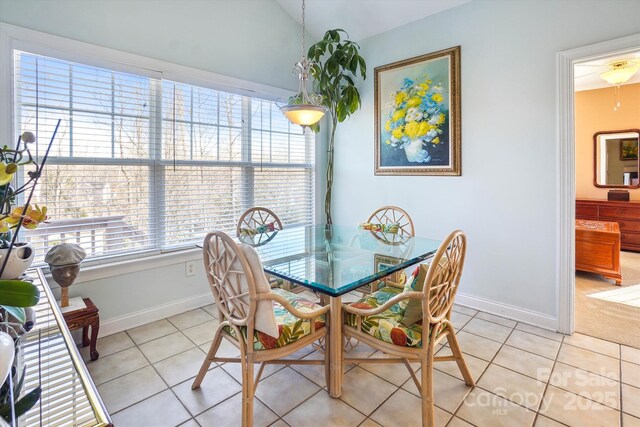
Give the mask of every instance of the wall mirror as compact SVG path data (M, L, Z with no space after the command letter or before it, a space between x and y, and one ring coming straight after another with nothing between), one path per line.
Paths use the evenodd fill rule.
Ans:
M640 129L627 129L629 130L607 131L598 132L594 134L594 145L595 151L594 160L594 185L597 187L640 188L640 183L639 177L640 165L638 156L638 152L640 133Z

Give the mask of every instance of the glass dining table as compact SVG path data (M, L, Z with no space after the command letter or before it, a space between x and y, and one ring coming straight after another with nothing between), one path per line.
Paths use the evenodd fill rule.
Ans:
M342 356L343 344L341 318L342 295L400 271L412 265L419 263L434 255L441 241L418 237L406 237L396 234L377 232L358 229L356 226L316 225L310 226L289 227L283 230L241 237L240 241L255 247L261 257L266 273L323 294L330 305L328 349L330 362L329 392L332 397L340 397L342 386Z

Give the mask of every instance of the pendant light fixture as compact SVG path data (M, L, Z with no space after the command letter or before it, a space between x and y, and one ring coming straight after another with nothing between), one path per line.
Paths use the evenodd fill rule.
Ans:
M632 61L623 60L621 61L615 61L609 64L609 70L601 74L600 77L604 80L613 85L620 85L626 82L640 69L640 65Z
M304 127L310 126L316 123L323 117L328 109L320 104L316 95L308 96L306 85L309 74L310 64L305 54L305 0L302 0L302 57L300 61L295 64L294 72L298 72L299 84L299 89L298 94L290 99L289 103L278 107L291 123L300 125Z
M621 105L620 98L620 86L628 81L640 69L640 65L637 61L629 60L618 60L620 61L615 61L608 64L609 70L600 74L601 78L610 84L615 85L615 101L614 110L616 112Z

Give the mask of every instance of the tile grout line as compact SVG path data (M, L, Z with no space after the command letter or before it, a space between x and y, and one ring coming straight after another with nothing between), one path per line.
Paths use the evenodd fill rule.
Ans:
M144 357L148 364L140 367L131 371L125 373L112 378L99 384L94 384L98 387L123 377L129 374L136 372L154 364L157 363L163 362L173 357L181 355L196 348L202 351L198 346L189 348L180 352L159 360L153 363L150 362L146 356L139 347L139 346L135 344L131 347L115 352L106 356L101 360L103 360L112 356L134 348L138 350L143 357ZM155 340L153 340L142 343L145 344ZM185 380L175 384L177 385L187 380ZM156 338L158 339L166 337L166 336ZM85 361L85 367L87 364ZM174 332L169 335L176 333Z
M406 391L402 389L402 385L406 384L406 381L399 386L380 376L373 372L371 372L358 364L353 364L353 367L344 373L350 372L355 369L359 368L363 370L369 374L388 383L397 389L392 392L386 398L382 400L380 404L371 411L368 415L359 410L351 405L340 398L338 399L340 400L357 411L365 415L365 419L360 423L360 425L369 419L374 422L370 417L379 409L396 393L401 390ZM375 351L366 358L370 358L379 351L371 347L370 348ZM407 380L411 380L411 376L410 378Z
M242 389L236 393L234 393L211 406L196 414L191 416L197 423L196 417L197 417L207 412L215 407L220 405L238 395L242 393ZM211 362L215 366L207 371L207 374L215 369L220 369L228 376L234 381L242 387L242 383L241 383L232 375L223 368L226 363L221 364L217 362ZM187 382L194 379L197 374L180 382L179 382L172 387L168 387L171 389ZM262 404L266 407L278 417L280 416L264 402L254 395L254 399L256 399ZM260 382L265 379L275 374L281 370L281 369L265 377L261 378ZM176 394L176 398L182 403L182 402ZM202 351L199 345L195 347L198 348ZM188 414L192 413L187 409ZM205 357L206 357L208 353L205 353ZM184 352L191 350L192 349L186 350Z
M184 404L174 391L173 387L183 384L195 378L197 374L191 377L179 382L172 387L168 385L166 381L158 371L154 365L147 358L147 360L151 365L156 373L167 386L167 387L178 401L185 409L190 416L193 421L200 425L200 424L195 418L201 415L215 407L229 400L237 395L242 393L242 391L233 394L211 406L200 412L194 415L191 412ZM192 340L187 336L178 328L169 321L168 318L163 319L166 320L179 330L177 331L179 332L195 345L195 347L190 348L184 351L160 360L155 363L161 362L177 355L182 354L193 349L194 348L198 348L201 352L202 350L199 345L198 345ZM233 376L223 369L222 365L215 362L211 362L216 366L206 372L208 373L214 369L220 369L234 381L242 387L242 384L237 381ZM136 402L134 405L150 398L166 390L162 390L162 391L146 398L139 402ZM190 326L193 327L206 323L206 321L197 325ZM146 355L138 348L145 358L146 360ZM171 334L164 335L163 337L165 337L174 333L173 331ZM259 401L267 407L268 407L264 402ZM128 407L118 411L119 412L128 408ZM217 317L214 317L215 320L218 320ZM278 415L274 410L274 414ZM159 337L155 339L163 338L161 337ZM205 353L205 359L207 354ZM152 340L147 342L154 341ZM130 405L129 407L134 406Z
M587 334L589 333L577 332L579 331L574 331L574 333L570 335L564 335L567 336L573 336L577 334L580 335L592 338L597 340L604 341L608 343L610 343L615 344L619 346L626 345L618 342L612 341L602 338L592 335ZM634 348L631 346L630 346L630 347Z
M541 415L553 420L563 425L567 425L563 423L550 417L540 413L546 397L552 378L558 359L561 350L564 343L564 336L555 358L551 369L549 378L545 385L545 388L541 396L541 400L538 409L534 418L534 426L538 419Z
M618 412L620 412L620 417L622 417L622 405L620 401L620 409L617 409L603 403L598 402L588 397L583 396L570 390L566 390L560 387L550 384L547 385L552 387L557 388L562 391L588 400L595 403ZM600 376L607 379L615 381L615 380L589 371L583 368L573 366L563 362L557 360L556 357L556 363L554 363L554 370L557 363L565 364L574 368L579 369L594 375ZM562 345L567 345L575 347L568 343L564 343L564 338ZM621 387L623 381L617 381ZM558 358L560 353L558 352ZM582 348L584 350L588 350L583 348ZM610 357L612 356L604 355ZM597 353L602 354L603 353ZM620 378L621 380L621 375ZM545 392L546 394L546 389ZM621 396L622 398L622 393Z
M501 344L499 349L496 352L490 361L462 352L468 356L471 356L488 363L486 367L475 382L476 384L473 388L477 387L495 396L501 397L507 401L522 407L537 414L537 410L534 411L527 407L519 404L501 396L497 395L491 391L477 385L477 384L490 366L494 365L534 380L541 381L537 378L534 378L522 373L495 363L495 359L500 351L505 346L527 353L544 358L548 360L553 360L532 352L511 346L506 343L509 338L516 330L522 333L530 334L530 333L516 328L519 323L518 321L516 325L512 326L509 334ZM449 376L461 382L460 378L438 369L434 365L434 369L441 373ZM500 342L465 330L465 333L471 334L481 338L483 338L493 342ZM453 415L455 417L460 407L464 404L464 400L472 390L470 390L465 397L456 408ZM465 329L463 328L476 317L474 314L455 334ZM540 338L544 338L554 342L559 342L545 337L540 337L539 335L531 334ZM434 405L448 413L445 409L436 404ZM445 346L444 344L438 351L442 350ZM556 358L560 350L559 347L556 356ZM509 326L501 325L502 326L509 328ZM484 320L486 319L478 318L480 320ZM541 402L543 396L540 396ZM482 313L480 310L477 314ZM406 380L403 385L407 383Z
M168 389L190 417L192 419L197 422L195 418L177 395L158 371L154 365L136 344L136 346L142 355L147 361L153 369L154 371L166 386L166 389L147 397L144 399L118 411L115 414L133 406L138 403L144 402L144 401L161 393ZM129 336L132 341L134 339ZM189 349L184 351L191 350ZM178 353L181 354L183 353ZM167 359L162 359L165 360Z
M584 350L591 351L581 347L574 346L568 343L564 343L565 336L563 336L561 343L560 341L560 346L553 361L555 361L551 369L549 379L545 383L545 389L542 394L540 404L536 411L536 415L534 419L534 424L540 414L559 423L565 426L565 424L558 421L540 413L540 409L541 409L544 398L549 386L551 386L568 393L572 394L576 396L585 398L590 401L603 406L610 409L621 412L619 413L622 418L622 408L618 409L615 408L596 401L569 390L563 389L565 388L553 386L550 382L552 378L553 371L555 370L557 363L564 363L558 361L559 356L563 345L567 345L571 347L575 347ZM612 380L611 378L594 373L586 369L579 367L567 364L567 366L584 371L591 374ZM592 352L597 354L607 356L612 357L605 354L593 351ZM524 350L520 349L521 350L535 355L537 354ZM619 381L620 387L622 386L622 381ZM541 381L537 378L533 378L539 381ZM498 364L495 365L502 367L502 366ZM621 358L619 361L621 365ZM493 360L490 365L494 363ZM519 331L527 333L521 330ZM621 377L621 371L620 373L620 379ZM532 378L532 377L527 376L527 377ZM622 391L620 395L622 396ZM485 390L489 392L489 390ZM505 343L506 346L506 340Z
M156 363L164 362L164 361L176 356L180 355L197 347L201 352L202 350L200 347L194 343L195 347L192 347L180 352L156 361L157 362L151 363L151 362L140 348L140 345L143 345L179 332L182 333L182 331L172 332L166 335L161 336L145 342L139 345L135 343L131 337L127 334L127 330L123 331L129 338L133 342L133 346L114 352L103 357L107 358L122 352L129 350L133 348L137 349L147 362L148 364L146 365L125 373L112 378L99 384L96 384L96 387L106 384L130 374L137 372L149 366L152 366ZM190 338L183 334L185 338L189 339ZM182 383L185 381L180 381L177 385ZM86 361L85 364L86 367Z
M493 395L504 399L505 400L534 413L534 419L532 425L534 425L540 413L539 411L543 402L545 393L548 386L551 378L551 374L555 366L555 361L559 355L561 347L563 342L561 342L555 357L554 364L551 369L550 377L545 383L545 389L540 397L540 402L535 411L525 406L511 400L505 397L500 396L478 385L478 383L492 364L500 367L535 380L540 381L539 379L533 378L508 368L503 367L500 365L494 362L496 357L505 345L509 347L515 348L522 351L542 357L545 357L536 354L529 351L510 346L506 343L515 330L524 333L529 333L522 330L516 329L519 323L518 321L512 329L510 333L497 351L485 369L480 375L478 379L475 383L474 390L476 386L477 387L482 390ZM471 391L469 391L465 397L456 409L454 416L457 416L458 412L463 405L466 398ZM548 340L558 342L545 337L541 337L537 335L538 337L548 339ZM469 422L466 419L460 418L467 422ZM552 360L547 358L545 359ZM477 313L481 313L480 311ZM483 337L487 339L489 338ZM563 339L564 342L564 336Z
M468 421L463 418L456 416L459 410L470 393L474 390L477 385L477 383L480 379L486 370L490 366L491 362L490 362L480 375L478 379L474 381L474 385L470 391L465 395L461 402L456 408L453 412L452 417L447 424L448 426L456 417L468 423L473 426L477 426L476 425ZM457 339L457 333L480 313L480 311L477 311L457 332L454 327L454 333ZM444 344L439 351L446 346ZM433 368L435 370L435 363ZM448 373L444 372L445 374L449 375ZM453 376L454 378L458 379L457 377ZM499 348L496 355L500 350ZM481 360L485 359L477 358ZM434 397L434 403L435 401L435 395ZM460 350L463 354L462 349ZM453 305L452 308L453 311ZM453 355L453 350L452 353Z
M539 381L539 379L523 374L495 363L495 358L504 346L511 347L540 357L544 357L532 352L508 345L506 342L515 330L553 341L560 342L560 346L553 361L554 363L552 367L551 372L554 370L563 344L589 351L593 351L586 348L567 343L564 342L564 335L561 341L557 341L544 336L539 335L533 332L518 329L518 325L522 322L516 322L514 326L510 326L487 319L481 317L477 317L477 315L485 312L477 311L472 317L465 313L455 312L470 317L460 328L456 333L463 330L467 333L495 342L500 342L490 338L470 332L464 329L474 318L511 329L510 333L505 340L501 343L500 347L489 362L486 369L479 375L478 382L482 378L488 368L492 365L499 366L503 368L519 374ZM160 360L154 363L151 363L145 354L140 350L140 345L168 336L176 332L177 331L170 332L140 344L137 344L128 333L128 330L123 331L133 344L133 346L117 351L104 357L108 357L117 354L135 347L143 356L149 364L145 366L130 372L114 378L101 384L102 385L121 377L130 373L136 372L149 366L152 366L154 370L160 377L167 387L178 400L190 416L190 411L186 408L182 402L172 389L156 369L155 363L159 363L170 358L184 353L193 349L193 347L176 354ZM364 423L368 420L375 421L370 417L378 410L395 394L402 390L412 393L402 388L406 381L402 385L397 386L384 378L372 372L370 372L358 364L355 364L348 372L356 367L360 367L368 373L394 386L395 390L374 409L368 415L341 399L338 399L342 402L364 416L365 418L360 424ZM618 343L614 343L618 345L618 367L620 378L619 384L620 390L620 395L622 399L622 346ZM542 406L542 403L550 385L551 377L545 383L545 389L542 394L540 403L537 410L531 412L535 412L534 423L535 423L540 415L542 415L539 411ZM237 395L237 393L219 402L187 420L183 421L188 423L190 419L199 424L195 418L205 412L219 405ZM271 410L279 418L272 423L273 425L279 421L286 422L283 418L297 408L292 409L285 414L281 416L270 408L270 407L256 397L257 400ZM184 334L183 329L179 328L169 320L165 318L169 324L176 328L177 330L191 342L201 351L200 345L196 344L191 338ZM142 400L126 407L114 413L114 415L138 403L140 403L157 395L165 391L165 389ZM450 424L454 419L469 393L465 397L453 413L451 418L447 424ZM313 384L320 386L301 372L299 372L290 366L285 366L290 368L294 371ZM302 404L315 396L324 389L326 393L326 386L314 393L302 402L300 403ZM187 329L201 325L212 320L210 319L197 324L189 326ZM621 402L619 411L620 415L620 422L622 422L622 417L623 411ZM607 357L611 357L610 355L597 351L593 352ZM438 370L440 372L450 376L458 380L460 379L446 372ZM572 367L576 369L580 369L595 375L600 375L578 367ZM231 375L224 370L225 374L231 376L237 384L239 382ZM175 384L174 387L190 380L188 379ZM492 394L494 393L479 386L480 389ZM436 405L438 408L446 413L450 413L450 412ZM530 409L514 402L510 402L529 410ZM222 368L222 365L216 364L215 368ZM569 393L576 394L568 390L560 389ZM283 369L282 369L272 373L270 376L279 372ZM305 357L314 352L311 350ZM211 315L208 311L204 310L207 314ZM261 381L267 378L269 377L263 377ZM591 337L590 335L582 334L583 335ZM213 320L218 320L213 316ZM597 337L593 337L591 338L601 339ZM367 357L371 357L375 352ZM608 407L610 408L615 410L615 408ZM199 309L203 309L201 306ZM611 341L603 340L609 342Z
M460 409L463 405L469 394L477 387L483 390L483 388L477 385L482 378L486 372L493 363L494 359L506 343L506 342L515 330L516 325L514 325L509 334L505 339L505 340L489 362L487 366L479 376L474 382L474 386L465 396L460 403L456 408L453 414L454 417L456 417ZM477 316L480 312L479 310L473 317L470 321ZM469 422L465 418L458 417L465 421ZM494 395L496 394L488 391L489 390L484 390L486 391ZM483 337L487 340L489 338ZM504 399L508 401L510 399ZM482 360L484 359L478 358ZM457 331L456 334L457 336Z
M254 393L254 399L257 399L263 404L271 411L275 414L286 423L286 421L284 421L284 417L290 413L294 411L302 405L318 394L319 392L324 391L329 392L324 388L319 386L315 383L302 374L294 370L293 370L296 374L303 376L304 379L319 387L317 391L313 392L311 395L304 399L292 408L281 415L273 408L269 406L266 402L262 402ZM287 365L286 367L277 372L280 372L285 369L291 367Z
M623 382L622 371L622 346L620 345L618 346L619 354L619 376L620 380L619 384L620 400L620 412L619 416L620 426L623 426L623 391L622 386Z

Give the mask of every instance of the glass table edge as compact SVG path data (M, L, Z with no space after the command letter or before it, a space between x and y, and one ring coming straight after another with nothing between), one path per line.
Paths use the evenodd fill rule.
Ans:
M322 293L331 297L338 297L368 284L374 282L413 265L430 258L437 252L437 247L429 252L398 264L367 277L342 286L338 289L332 288L317 282L309 283L303 279L287 275L271 268L265 264L263 267L264 271L270 275L275 276L314 291Z
M113 425L105 406L81 357L77 347L66 325L66 322L44 275L41 268L36 268L35 271L46 295L53 314L58 324L73 363L80 378L90 404L92 406L97 422L96 427L104 427Z

